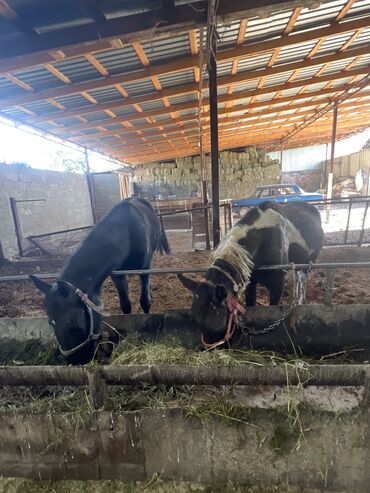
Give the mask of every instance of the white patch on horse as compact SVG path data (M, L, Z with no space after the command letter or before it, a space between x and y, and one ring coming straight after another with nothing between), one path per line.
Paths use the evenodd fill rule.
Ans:
M253 268L253 264L250 253L238 242L245 236L241 232L241 227L234 226L224 237L215 251L213 252L212 257L213 261L220 259L224 260L239 272L243 280L242 285L243 289L249 282Z
M292 243L298 244L308 252L312 253L305 241L300 231L286 218L281 215L273 209L267 209L264 211L258 211L258 218L251 224L237 224L226 234L212 255L213 261L221 259L227 262L238 271L239 271L243 280L243 289L249 282L253 267L252 256L250 252L240 245L240 240L245 239L250 231L264 228L279 227L283 232L283 236L285 240L285 251L287 252Z
M302 235L300 231L288 219L272 209L267 209L264 211L259 211L259 218L249 225L236 225L230 232L235 228L239 228L242 230L237 235L239 239L245 238L250 230L278 227L283 231L286 244L286 251L288 251L289 245L296 243L306 250L307 252L312 253Z

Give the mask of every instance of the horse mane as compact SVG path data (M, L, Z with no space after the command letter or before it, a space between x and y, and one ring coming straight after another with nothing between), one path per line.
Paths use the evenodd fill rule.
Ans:
M220 260L227 262L235 271L239 273L244 287L249 282L254 265L252 261L250 253L238 241L238 235L234 234L239 230L239 226L234 226L222 240L214 252L213 252L211 257L213 261Z

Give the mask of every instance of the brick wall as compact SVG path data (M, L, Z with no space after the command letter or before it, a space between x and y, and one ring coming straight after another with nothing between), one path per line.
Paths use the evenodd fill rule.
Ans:
M34 199L46 199L41 202L19 203L18 208L23 237L30 235L40 234L92 225L92 215L89 194L85 175L34 169L21 165L6 165L0 164L0 241L5 258L11 258L18 255L18 251L14 225L11 212L9 198L14 196L17 200ZM25 249L30 246L28 241L24 240Z

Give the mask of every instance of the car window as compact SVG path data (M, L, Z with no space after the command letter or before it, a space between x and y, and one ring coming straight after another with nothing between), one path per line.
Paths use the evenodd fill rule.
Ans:
M276 189L262 189L260 193L260 197L266 197L275 196Z
M294 194L294 191L292 187L282 187L278 189L278 195L290 195Z

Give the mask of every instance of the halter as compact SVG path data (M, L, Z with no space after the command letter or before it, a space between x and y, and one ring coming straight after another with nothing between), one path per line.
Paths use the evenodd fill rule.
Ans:
M211 350L226 343L230 341L235 331L237 319L238 314L245 314L246 310L239 302L233 294L229 293L226 298L227 307L229 313L227 327L224 337L220 340L214 343L208 343L204 340L204 336L202 333L201 340L203 345L207 350ZM223 273L228 279L232 284L234 291L238 293L239 286L229 273L225 272L222 268L213 264L210 268L216 269ZM206 282L214 287L214 284L208 281Z
M67 357L73 354L81 349L87 345L90 341L94 341L100 338L100 330L97 334L94 329L94 322L93 311L94 311L104 316L108 316L108 313L104 311L102 304L96 305L93 301L89 299L88 295L67 281L61 281L73 289L75 294L79 297L85 306L87 310L89 318L89 333L87 337L83 342L76 346L68 350L64 350L59 344L59 349L62 355Z

